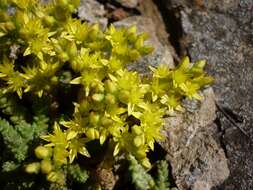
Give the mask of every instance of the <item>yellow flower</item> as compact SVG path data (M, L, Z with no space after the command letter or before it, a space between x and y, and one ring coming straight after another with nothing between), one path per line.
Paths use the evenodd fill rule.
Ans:
M45 146L59 146L59 145L67 148L68 146L68 144L67 133L64 133L61 129L57 122L55 122L54 127L54 129L53 134L45 135L41 136L42 139L50 143Z
M69 148L69 157L70 163L72 163L77 155L79 153L87 157L90 157L90 155L88 151L85 147L85 139L79 138L75 138L70 141Z

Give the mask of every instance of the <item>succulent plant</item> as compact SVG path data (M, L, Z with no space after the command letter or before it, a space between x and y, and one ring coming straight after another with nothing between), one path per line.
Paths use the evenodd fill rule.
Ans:
M117 29L112 25L104 31L100 29L98 25L84 23L71 15L79 5L79 0L57 0L44 4L37 0L0 0L0 7L0 100L1 115L0 130L4 142L17 159L19 164L25 160L26 164L25 170L29 173L42 173L47 175L47 180L65 186L68 171L79 181L85 182L88 174L79 167L77 157L95 157L89 151L90 143L96 141L100 142L95 146L102 146L106 144L113 149L111 158L122 155L129 156L147 170L152 167L147 155L150 150L154 150L154 142L164 139L161 131L164 116L183 109L181 102L185 97L201 100L200 89L214 81L203 70L206 61L191 62L186 56L177 67L172 69L165 65L160 65L156 68L150 67L151 77L145 80L136 72L127 70L125 66L152 52L153 48L144 44L149 35L145 33L138 34L135 26ZM37 142L38 146L35 150L36 159L28 163L27 152L31 142ZM47 118L44 123L39 121L38 116ZM19 146L10 141L14 140L23 146ZM17 48L13 57L13 46ZM67 170L66 167L72 168Z

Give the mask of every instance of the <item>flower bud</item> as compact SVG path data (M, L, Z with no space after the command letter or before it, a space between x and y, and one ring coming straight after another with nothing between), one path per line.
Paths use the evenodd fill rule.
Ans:
M109 80L108 79L105 83L105 88L107 92L112 93L116 92L117 90L116 84Z
M26 172L30 174L35 174L39 173L40 169L40 163L36 162L30 164L28 164L25 169Z
M85 133L88 138L92 140L97 139L99 138L99 134L98 130L97 130L93 128L89 128L86 132L87 133Z
M56 182L57 180L57 173L55 172L50 172L47 176L47 180L51 182Z
M137 153L138 157L144 158L145 156L146 158L146 152L141 149L138 149L136 153Z
M93 100L99 102L103 100L104 98L104 94L93 94L92 97Z
M112 124L112 120L104 116L103 118L102 116L101 122L103 126L108 126Z
M15 25L11 22L7 22L4 24L4 28L7 30L14 30L15 29Z
M84 113L88 111L90 107L90 105L88 101L84 99L85 100L83 100L80 102L80 106L79 111L82 113Z
M59 55L59 59L63 62L65 62L69 60L69 57L67 53L63 52L62 51Z
M106 103L109 104L115 104L116 103L116 99L114 95L110 94L107 94L105 98Z
M52 152L51 153L51 149L47 147L42 146L38 146L35 150L35 154L37 158L42 159L44 159L50 157Z
M135 140L133 141L135 146L138 147L139 147L145 143L145 140L143 136L137 136L133 139Z
M97 84L95 88L96 92L100 92L103 93L105 89L103 85L101 84Z
M89 120L90 124L95 125L99 122L100 116L94 112L91 112L89 116Z
M58 171L56 172L53 171L51 172L47 175L47 180L51 182L54 182L60 184L64 184L65 178L64 174Z
M52 82L52 84L56 85L58 82L58 77L57 76L53 76L50 81Z
M142 133L141 127L137 125L135 125L130 129L132 130L134 134L139 135Z
M68 4L68 0L57 0L57 4L58 4L63 7L63 6L67 6Z
M51 171L53 167L50 160L42 160L41 163L41 172L45 174L48 174L50 171L51 173Z
M128 91L124 90L120 92L119 95L119 100L122 102L127 104L129 100L130 94Z
M71 43L68 48L68 55L71 57L75 57L77 54L77 47L75 43L76 42L71 42Z
M53 16L46 16L43 18L43 22L44 21L46 25L51 26L55 23L56 20L55 19Z
M68 9L70 12L74 12L75 10L75 6L74 6L71 4L68 5Z
M137 50L133 50L129 52L130 59L133 61L137 60L141 55L140 54Z
M0 100L0 104L2 104L3 105L7 103L8 101L7 97L1 97Z

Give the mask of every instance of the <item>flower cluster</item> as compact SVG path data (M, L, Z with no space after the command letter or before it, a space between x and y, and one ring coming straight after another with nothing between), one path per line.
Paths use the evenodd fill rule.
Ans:
M73 109L61 110L61 116L51 119L50 123L54 123L53 130L46 135L40 137L48 143L35 149L36 156L41 159L40 163L33 163L27 166L26 170L30 173L36 173L40 168L50 181L62 183L64 176L58 171L61 166L72 163L79 154L90 158L90 154L87 147L89 142L98 140L101 145L106 143L113 147L113 156L125 154L134 156L137 161L147 168L152 167L146 154L150 149L154 150L154 142L163 139L161 130L164 115L172 113L177 110L182 110L181 100L186 97L200 99L199 89L212 82L212 78L207 76L203 70L205 62L201 61L191 64L189 58L185 58L174 70L165 65L161 65L156 68L150 68L153 76L148 79L143 80L138 73L126 70L126 65L137 60L141 57L152 52L153 48L144 44L148 36L146 33L138 34L135 26L117 29L112 25L103 32L98 25L90 25L70 16L78 5L78 0L57 0L44 4L37 0L6 0L0 2L1 13L0 18L0 89L6 94L17 94L21 100L24 95L43 98L48 96L54 101L59 98L55 90L62 87L63 83L73 89L78 89L73 102ZM17 47L16 57L7 56L13 53L13 46ZM63 73L68 74L68 80L62 80ZM66 98L62 103L70 101Z

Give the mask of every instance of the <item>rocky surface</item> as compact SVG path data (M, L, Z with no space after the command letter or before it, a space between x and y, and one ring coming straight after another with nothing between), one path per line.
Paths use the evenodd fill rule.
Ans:
M179 190L184 190L188 189L197 190L210 190L212 187L222 183L229 175L229 171L224 151L216 142L212 135L213 131L212 126L214 125L213 122L216 116L215 113L216 108L215 105L215 97L211 88L204 90L205 99L200 104L198 109L193 113L188 112L182 113L178 113L173 117L167 117L164 132L166 138L165 142L160 143L163 148L168 152L166 159L170 162L172 169L172 173L176 184Z
M157 36L159 40L162 44L170 47L171 45L168 39L169 39L169 35L166 29L166 25L165 24L161 13L153 0L145 0L140 1L143 2L139 5L138 9L142 15L151 19L152 19L153 23L154 23Z
M128 8L134 8L138 5L139 1L140 0L116 0L116 2L117 2Z
M112 170L113 169L98 168L96 171L97 182L98 181L99 181L102 189L105 190L113 190L115 186L117 179L118 176L115 176Z
M87 22L94 23L98 23L100 24L102 28L106 28L107 24L108 24L108 20L105 16L106 12L103 5L96 1L92 0L81 0L80 3L80 5L78 11L78 17L82 20L89 21Z
M252 125L253 121L253 47L253 0L247 0L161 0L162 6L167 7L163 10L178 16L178 23L181 27L181 39L183 39L181 46L185 53L189 54L193 61L200 59L206 59L208 62L208 70L214 77L216 81L214 86L214 90L217 97L216 99L219 110L217 121L220 132L215 135L220 135L220 140L229 161L229 166L231 173L230 177L222 186L218 186L213 189L232 190L253 190L253 129Z

